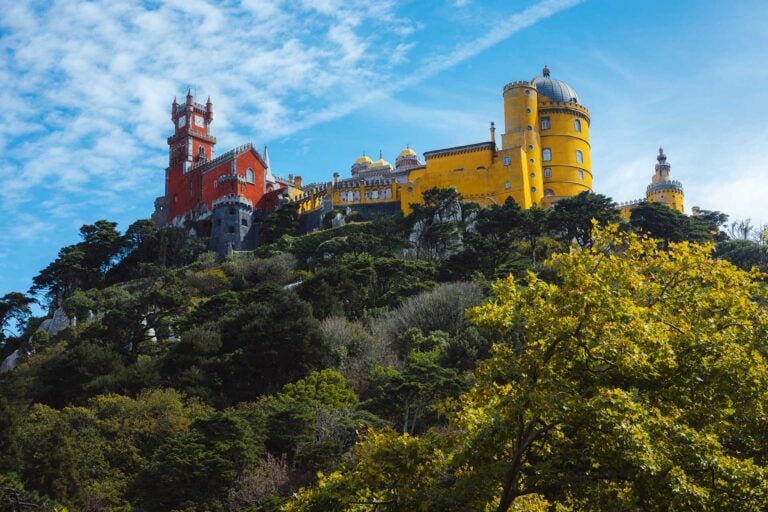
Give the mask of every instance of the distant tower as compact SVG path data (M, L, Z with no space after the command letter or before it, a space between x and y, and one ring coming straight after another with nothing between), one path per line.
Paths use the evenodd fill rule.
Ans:
M676 210L681 213L685 213L684 206L684 195L682 183L671 179L670 174L671 167L667 160L662 148L660 146L654 175L652 178L652 183L647 187L646 194L646 198L648 202L656 202L664 204L671 208Z
M191 210L201 201L200 192L201 186L190 187L183 176L195 165L210 161L214 155L215 138L210 135L209 127L213 120L213 106L209 97L205 105L196 103L189 89L184 103L180 105L174 97L171 110L171 119L175 127L174 134L166 140L169 146L169 163L166 176L167 219L173 219L181 213Z

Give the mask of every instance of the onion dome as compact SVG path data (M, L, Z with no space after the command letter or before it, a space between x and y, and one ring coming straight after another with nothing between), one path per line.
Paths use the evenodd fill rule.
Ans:
M356 159L351 168L351 172L353 176L357 175L361 171L367 170L373 161L367 155L363 154L363 155Z
M370 164L369 168L376 168L387 167L392 168L391 164L382 158L378 159L380 160L375 161Z
M553 101L575 103L580 104L580 100L576 91L568 84L560 80L550 78L550 70L546 65L542 72L542 76L534 77L531 81L531 85L537 89L538 93L544 95Z
M420 166L421 162L419 161L417 153L412 149L408 146L401 151L395 161L395 166L396 170L401 171Z

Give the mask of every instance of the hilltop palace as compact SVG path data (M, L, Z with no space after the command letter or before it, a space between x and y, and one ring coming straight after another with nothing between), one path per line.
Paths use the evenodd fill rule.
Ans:
M183 104L173 101L170 111L175 133L168 138L169 164L166 170L165 196L156 199L153 219L160 225L183 226L191 222L202 236L210 236L210 249L218 251L254 249L257 244L260 221L283 202L293 202L301 215L301 226L308 231L319 228L324 214L335 209L352 209L367 218L380 214L410 213L410 204L420 202L423 192L434 187L453 187L467 200L483 205L502 204L510 196L523 208L534 206L549 207L559 200L592 190L593 177L589 135L590 114L575 90L565 82L551 78L549 69L544 67L542 74L529 81L514 81L503 87L504 129L498 145L495 126L491 122L489 139L482 142L425 152L423 162L414 150L408 147L401 151L392 165L381 157L375 161L364 155L353 162L350 177L341 179L337 172L330 183L303 185L300 176L277 177L272 174L266 147L261 154L250 144L244 144L218 156L214 155L215 138L209 133L214 114L210 97L205 104L196 103L189 91ZM670 166L660 148L652 182L646 190L646 201L663 203L676 210L684 212L682 183L670 179ZM626 217L638 200L618 205Z

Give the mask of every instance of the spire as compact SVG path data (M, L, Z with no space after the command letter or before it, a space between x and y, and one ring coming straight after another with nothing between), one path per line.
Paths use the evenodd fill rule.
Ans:
M265 166L268 170L270 168L269 157L268 153L268 149L266 145L264 147L264 160Z
M383 158L382 154L382 150L380 149L379 159L382 160Z
M543 76L545 77L549 77L550 75L550 71L547 65L545 65L542 71Z

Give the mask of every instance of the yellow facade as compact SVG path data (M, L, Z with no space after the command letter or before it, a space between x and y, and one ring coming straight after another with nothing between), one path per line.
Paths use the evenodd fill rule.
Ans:
M524 209L535 205L548 207L558 200L592 190L592 173L589 134L590 116L573 89L566 83L551 78L546 66L541 75L529 81L512 82L503 88L504 132L498 145L492 123L490 141L425 152L425 164L410 166L405 173L393 168L380 158L379 164L364 156L358 159L353 166L353 174L356 178L328 183L321 192L331 200L334 208L366 203L399 201L403 214L411 213L410 203L421 203L423 192L434 187L454 187L465 200L485 205L502 204L511 197ZM312 196L320 194L318 189L298 199L302 213L319 207L320 202ZM393 171L384 175L395 177L385 184L375 182L369 170L385 167ZM367 192L382 188L392 188L388 195L371 197ZM408 147L397 158L417 155Z

